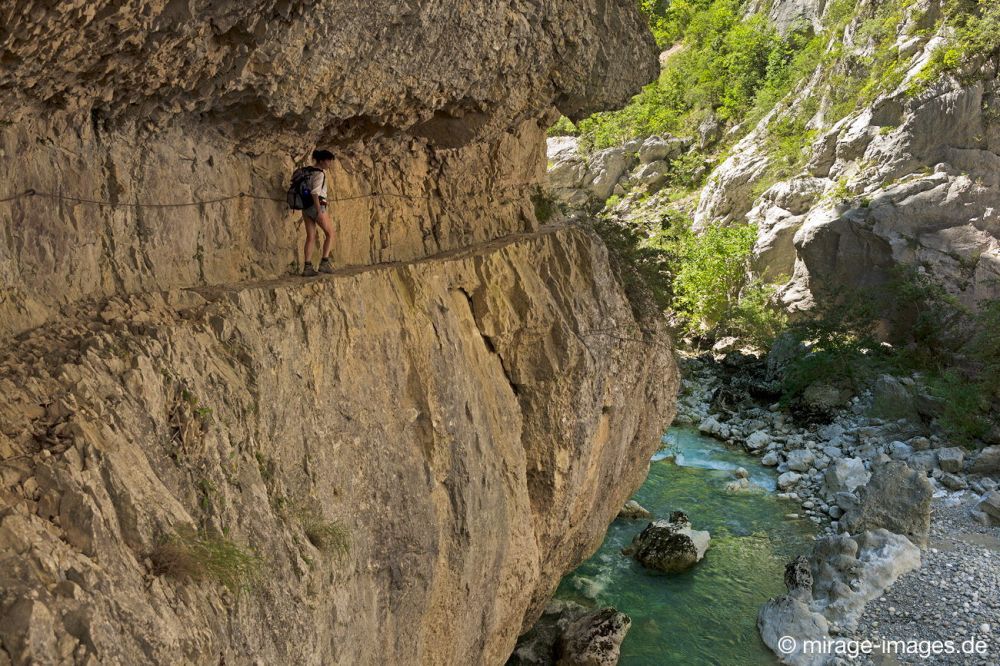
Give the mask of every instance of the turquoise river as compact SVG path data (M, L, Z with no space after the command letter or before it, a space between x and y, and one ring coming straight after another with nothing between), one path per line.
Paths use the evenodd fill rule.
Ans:
M815 531L809 521L785 517L800 510L795 503L775 497L775 473L750 456L726 448L723 444L687 429L672 429L664 438L664 447L653 459L648 477L634 498L657 517L667 518L674 509L686 512L695 529L709 530L713 539L704 559L687 573L668 575L647 570L620 552L649 522L645 520L614 520L599 551L562 581L556 598L574 600L589 606L613 606L632 617L632 626L622 646L621 666L746 666L778 663L758 637L755 623L758 607L770 597L784 593L783 574L785 562L808 549ZM728 492L725 488L739 465L749 470L751 482L760 487L759 492Z

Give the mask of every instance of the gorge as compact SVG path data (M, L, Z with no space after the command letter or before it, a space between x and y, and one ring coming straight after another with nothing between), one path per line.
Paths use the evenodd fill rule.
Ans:
M0 664L392 664L540 666L842 664L831 654L806 653L806 639L834 648L874 637L972 641L972 653L864 655L857 663L996 664L1000 623L1000 121L1000 4L990 0L90 0L7 0L0 8ZM303 217L285 202L290 176L317 148L334 152L324 180L333 230L332 274L303 273Z
M0 663L134 664L139 663L501 663L541 611L563 574L597 547L611 518L641 481L672 408L678 375L663 323L637 319L597 237L575 226L539 224L531 196L545 174L544 130L559 112L576 117L621 104L655 74L655 51L643 18L632 2L243 2L156 0L53 3L16 0L0 8L0 180L2 184L0 420ZM291 168L316 144L336 151L330 191L338 273L309 283L296 276L297 220L280 204Z

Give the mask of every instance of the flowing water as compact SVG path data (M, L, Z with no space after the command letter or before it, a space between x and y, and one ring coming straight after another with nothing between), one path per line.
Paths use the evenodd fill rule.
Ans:
M672 429L664 438L665 448L654 457L648 478L634 497L657 517L667 518L674 509L686 512L694 528L711 532L712 541L704 559L687 573L668 575L648 570L620 552L649 522L645 520L614 520L599 551L562 581L556 596L592 606L612 606L632 617L632 626L622 646L621 665L684 665L743 666L778 663L760 640L756 628L756 614L763 601L785 592L782 580L785 562L808 549L815 531L811 523L784 517L799 510L799 505L774 496L776 474L748 455L727 449L723 444L687 429ZM751 482L761 487L759 492L727 493L724 485L733 479L732 471L741 466L749 470Z

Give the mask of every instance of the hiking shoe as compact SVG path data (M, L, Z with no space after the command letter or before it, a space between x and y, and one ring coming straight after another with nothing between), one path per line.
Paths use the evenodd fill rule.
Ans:
M319 273L330 274L335 273L330 259L327 257L321 260L319 267Z
M311 262L306 262L303 270L302 277L314 277L318 275L318 273L313 266Z

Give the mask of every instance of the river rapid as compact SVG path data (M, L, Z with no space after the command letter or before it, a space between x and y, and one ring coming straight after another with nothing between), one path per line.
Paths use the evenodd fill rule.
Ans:
M633 497L657 518L666 518L674 510L685 511L695 529L710 531L712 540L704 559L686 573L669 575L648 570L620 552L649 522L645 520L614 520L599 551L561 581L556 597L593 606L612 606L632 617L632 626L621 648L621 666L683 665L742 666L778 663L760 640L756 628L757 610L766 599L784 593L783 579L784 564L809 548L816 530L808 520L787 517L801 509L796 503L777 498L774 493L776 474L753 458L689 429L673 428L663 437L664 448L653 457L648 478ZM746 469L756 490L735 492L725 489L739 466Z

